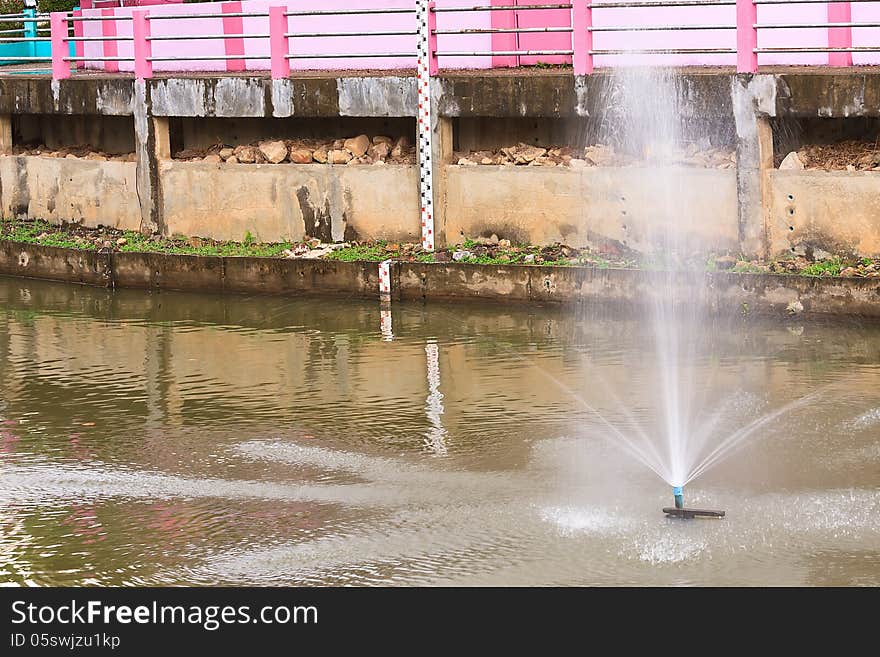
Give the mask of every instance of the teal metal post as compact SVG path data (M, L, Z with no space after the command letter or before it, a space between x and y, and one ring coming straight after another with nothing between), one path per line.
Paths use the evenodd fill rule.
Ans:
M74 57L81 56L81 51L84 46L84 42L69 41L69 47L70 57ZM74 22L73 24L74 36L79 37L83 36L83 22ZM80 6L78 5L71 10L72 15L77 16L81 16ZM75 62L75 68L80 68L84 66L84 62Z
M23 22L24 30L24 38L27 39L37 38L36 8L25 8L22 13L25 17ZM25 41L25 47L26 57L37 57L37 42L33 41Z

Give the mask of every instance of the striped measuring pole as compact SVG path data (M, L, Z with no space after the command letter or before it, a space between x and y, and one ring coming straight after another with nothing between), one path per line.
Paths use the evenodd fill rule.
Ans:
M418 101L417 124L420 179L420 205L421 247L427 251L433 251L435 241L433 203L431 97L430 88L430 45L431 37L429 25L429 0L417 0L418 44L417 50L418 54L417 71Z
M392 341L394 337L392 323L392 317L390 308L391 296L391 290L390 267L392 261L389 259L379 263L378 268L379 298L380 296L380 331L383 337L383 341Z

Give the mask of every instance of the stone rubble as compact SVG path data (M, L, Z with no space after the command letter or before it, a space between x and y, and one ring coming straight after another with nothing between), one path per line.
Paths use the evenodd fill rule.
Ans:
M639 166L651 161L618 152L611 145L596 144L587 146L582 149L569 146L551 146L545 147L521 143L496 150L482 150L466 152L454 152L453 161L461 166L499 165L504 166L540 166L549 167L566 166L573 168L619 166ZM700 148L695 145L690 145L683 149L664 156L659 162L672 165L726 169L735 167L736 157L734 148Z
M95 148L90 145L64 147L57 149L52 149L45 145L24 144L14 146L11 152L12 155L21 156L36 156L69 159L81 159L93 161L107 161L134 162L136 157L134 152L119 154L112 154Z
M779 170L804 170L805 167L797 152L790 152L782 161L779 166Z
M285 140L266 140L240 145L217 144L205 149L183 149L173 154L174 159L180 160L250 164L279 164L283 163L304 164L314 163L339 165L346 164L352 165L415 164L417 160L415 151L410 140L405 136L394 138L383 135L369 136L362 134L347 139L325 140L307 139Z
M779 169L842 171L880 171L880 141L864 141L848 140L831 144L806 144L796 151L791 151L783 155L777 155Z

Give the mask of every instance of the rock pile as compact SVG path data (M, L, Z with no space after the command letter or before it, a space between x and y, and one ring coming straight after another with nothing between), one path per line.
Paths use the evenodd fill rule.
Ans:
M880 143L873 141L868 142L851 140L832 144L812 144L803 146L797 151L792 151L786 154L777 165L780 170L837 170L860 171L880 171Z
M207 149L184 149L174 154L174 158L182 160L250 164L278 164L287 162L297 164L319 163L324 164L359 164L382 165L387 163L402 164L416 164L415 150L408 138L404 136L393 139L387 136L375 136L371 138L363 134L348 139L326 140L266 140L232 147L224 144L216 144Z
M653 163L708 168L733 168L737 159L733 148L702 148L692 145L680 150L654 157L638 158L615 150L612 146L600 144L591 145L581 149L568 146L553 146L543 147L522 143L497 150L484 150L468 152L458 152L454 154L453 161L462 166L494 165L515 166L568 166L573 168L615 166L635 166Z
M112 154L96 149L90 145L65 147L58 149L52 149L44 145L24 145L13 147L12 154L17 155L51 157L57 158L80 159L99 161L112 161L135 162L135 156L134 152L122 154Z

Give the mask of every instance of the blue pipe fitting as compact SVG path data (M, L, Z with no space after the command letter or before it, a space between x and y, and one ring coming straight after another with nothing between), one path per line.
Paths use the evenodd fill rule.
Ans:
M683 508L683 486L673 486L673 493L675 502L675 506L678 510Z

